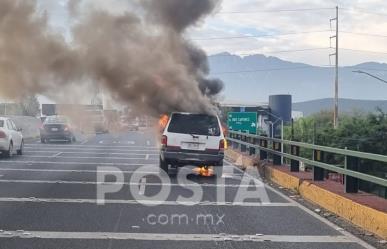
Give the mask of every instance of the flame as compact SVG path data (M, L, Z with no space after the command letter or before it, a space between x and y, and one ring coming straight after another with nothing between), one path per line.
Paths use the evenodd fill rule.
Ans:
M161 116L159 120L159 124L160 130L162 130L163 131L167 125L169 120L169 116L165 114Z
M214 170L212 168L204 167L198 167L194 169L193 168L193 172L201 176L208 177L210 177L214 175Z

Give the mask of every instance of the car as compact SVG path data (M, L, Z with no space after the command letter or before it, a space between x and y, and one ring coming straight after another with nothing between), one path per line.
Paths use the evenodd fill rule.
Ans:
M223 165L224 151L227 146L220 121L218 116L206 114L182 113L172 113L166 126L162 134L160 156L160 170L169 173L169 166L177 169L181 167L189 165L193 166L210 167L214 167L214 173L221 176Z
M2 154L2 156L7 157L12 157L12 156L15 152L19 155L23 155L24 141L22 133L21 134L22 129L18 129L15 124L12 120L8 118L0 117L0 150Z
M51 140L62 140L72 143L70 142L75 142L76 140L73 129L68 118L64 116L54 115L56 116L48 116L45 120L40 129L40 135L41 141L42 143L46 143L50 141Z

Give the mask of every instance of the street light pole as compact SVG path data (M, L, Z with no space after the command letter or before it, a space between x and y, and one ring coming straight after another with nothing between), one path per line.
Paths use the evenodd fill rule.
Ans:
M275 122L270 122L271 124L271 130L272 138L274 138L274 125L279 121L281 121L281 141L282 139L281 146L281 153L284 153L284 146L283 142L284 138L284 122L282 118L271 113L267 111L263 111L267 114L277 119ZM284 162L284 159L282 155L281 156L281 164L285 163Z
M376 79L384 83L387 83L387 81L376 76L364 71L358 70L356 71L352 71L355 73L364 74Z

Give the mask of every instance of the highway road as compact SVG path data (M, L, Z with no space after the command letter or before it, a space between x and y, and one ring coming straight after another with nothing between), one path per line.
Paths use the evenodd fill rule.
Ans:
M8 249L63 248L107 249L120 248L186 248L246 248L289 249L293 248L314 249L335 249L339 248L358 249L371 247L305 208L254 177L254 171L247 175L226 160L222 177L201 177L191 173L190 168L180 171L185 174L170 178L158 174L158 151L154 135L150 132L143 131L116 135L107 134L94 136L74 144L59 143L43 144L37 141L30 141L25 148L25 155L8 159L0 159L0 248ZM165 191L170 194L162 195Z

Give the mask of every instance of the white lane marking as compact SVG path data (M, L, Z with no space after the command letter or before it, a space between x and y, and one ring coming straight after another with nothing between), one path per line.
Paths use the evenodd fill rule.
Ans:
M127 143L131 145L135 145L136 144L135 141L128 141Z
M100 142L99 140L99 144L103 144L105 142L101 140Z
M251 202L211 202L207 201L201 202L179 202L175 201L153 200L126 200L104 199L100 200L96 199L71 199L49 198L34 198L36 197L24 198L0 197L0 202L12 202L47 203L61 203L84 204L96 204L100 203L109 204L117 204L136 205L140 205L157 206L161 205L170 206L235 206L258 207L292 207L296 205L289 203L273 203Z
M135 174L149 174L158 175L160 170L156 169L153 171L132 170L118 170L114 171L110 170L109 171L101 170L81 170L61 169L44 169L24 168L0 168L0 172L16 172L20 171L21 172L40 172L51 173L49 172L58 173L89 173L96 174L97 172L102 173L110 173L114 174L114 173ZM243 175L239 174L234 174L233 178L236 179L241 179ZM4 175L0 175L1 178ZM224 177L227 178L229 177Z
M144 149L153 148L157 149L159 147L155 146L150 146L152 147L144 146L135 146L137 145L129 146L131 145L126 146L118 145L114 146L110 145L79 145L74 144L62 145L53 144L45 145L41 145L37 144L39 145L26 145L25 148L140 148ZM103 141L98 142L101 143L103 143Z
M97 162L99 163L91 162L68 162L48 161L25 161L19 160L17 161L6 161L7 163L22 164L32 165L35 164L44 164L63 165L81 165L104 166L157 166L156 164L152 163L147 164L139 163L116 163L118 162L112 163L105 163Z
M101 151L104 152L108 151L125 152L148 152L146 151L153 152L158 152L161 150L155 149L148 149L138 150L134 150L128 149L130 150L114 149L97 149L79 148L62 148L59 150L63 151L69 151L70 154L72 151L77 152L81 151L86 152L97 152ZM31 152L42 153L47 152L45 153L56 151L54 152L58 151L58 149L54 148L50 149L51 148L44 148L44 150L31 150L29 149L25 151L27 152ZM35 148L30 148L33 149L37 149Z
M89 141L87 140L84 141L80 144L83 145L87 143Z
M143 157L115 157L97 156L84 156L86 157L78 156L65 156L55 155L57 156L52 156L56 158L67 159L65 158L72 159L98 159L115 160L140 160L145 158ZM31 155L27 155L22 158L47 158L47 156L43 155L37 155L35 156ZM155 158L151 160L160 160L157 158ZM128 156L130 156L129 154Z
M98 172L103 173L121 173L132 174L136 173L141 174L157 174L159 173L158 169L154 171L147 171L123 170L117 171L119 170L114 171L110 171L98 170L100 171L94 170L80 170L52 169L33 169L23 168L19 169L11 168L0 168L0 171L11 171L15 172L19 171L24 172L43 172L50 173L48 172L67 173L92 173L94 174ZM0 177L2 176L4 175L0 175Z
M144 195L145 193L146 183L146 179L145 177L141 179L139 191L139 195Z
M145 160L149 160L150 154L146 154L145 156Z
M126 153L93 153L93 151L87 152L79 152L76 151L72 152L61 152L61 154L84 154L91 155L89 154L98 155L129 155L127 156L134 155L139 155L143 156L148 155L157 156L160 154L158 153L128 153L131 151L129 151ZM36 154L53 153L55 152L41 151L27 151L23 153L26 156L30 156L25 153L31 153L32 155Z
M150 146L150 141L148 139L146 142L147 146Z
M311 210L292 199L269 185L265 184L265 187L296 206L313 217L332 228L339 232L350 239L354 243L356 243L367 249L377 249L369 244L350 233L344 230L338 230L339 227L333 223L326 219L320 216ZM232 166L238 171L242 173L251 178L256 179L256 178L250 175L236 166L231 162L227 160L224 160L227 164Z
M26 180L14 179L0 179L0 183L10 183L41 184L59 184L90 185L111 185L134 186L138 186L140 183L126 182L108 182L86 181L76 181L54 180L32 180L24 179ZM237 188L247 188L253 186L248 184L210 184L206 183L200 184L194 183L190 184L166 183L151 183L147 182L143 184L145 184L148 186L161 186L182 187L197 188L210 187L214 187Z
M120 233L98 232L55 232L33 231L4 231L0 236L2 238L31 238L54 239L102 240L128 240L151 241L215 241L252 242L269 242L308 243L352 243L346 236L303 236L297 235L293 236L287 235L243 235L221 234L192 234L144 233Z
M51 157L54 158L55 158L59 157L62 153L63 152L59 152L55 154ZM24 157L28 157L30 156L26 156Z

